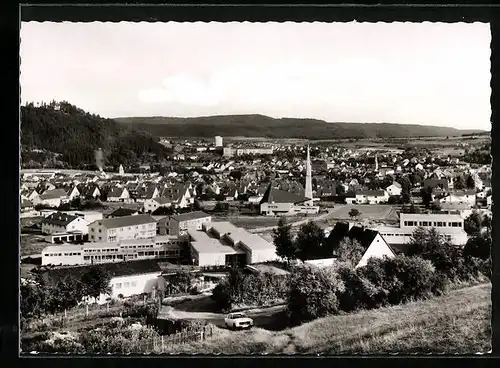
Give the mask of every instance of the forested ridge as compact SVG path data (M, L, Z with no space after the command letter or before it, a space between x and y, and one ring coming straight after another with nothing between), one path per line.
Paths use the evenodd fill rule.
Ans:
M153 161L161 159L166 155L166 148L159 143L157 138L133 128L117 124L114 120L103 118L98 115L89 113L67 102L52 102L48 104L35 105L31 103L21 107L21 157L23 166L35 166L49 160L56 161L71 167L77 167L83 165L93 165L97 162L95 152L101 148L105 165L115 166L120 164L131 165L147 161Z
M295 118L285 118L277 119L262 115L227 115L225 116L214 116L187 118L163 117L138 117L114 118L117 122L124 126L132 127L149 132L154 136L177 137L212 137L216 135L227 136L235 136L281 138L331 139L344 138L380 138L454 136L465 134L471 134L472 130L462 130L446 127L383 123L350 123L340 122L330 123L322 120Z

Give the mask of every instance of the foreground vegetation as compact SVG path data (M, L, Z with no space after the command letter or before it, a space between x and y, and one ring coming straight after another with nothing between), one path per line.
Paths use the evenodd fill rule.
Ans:
M478 352L488 352L491 348L491 284L488 283L451 291L442 296L423 301L410 302L406 304L322 318L293 328L277 332L257 328L247 331L235 332L219 329L212 338L201 343L194 343L172 348L171 353L224 354L283 354L300 353L347 354L421 353L472 354Z

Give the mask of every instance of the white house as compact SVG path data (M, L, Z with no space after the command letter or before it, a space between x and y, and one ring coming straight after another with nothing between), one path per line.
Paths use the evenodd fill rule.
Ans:
M80 196L80 193L77 187L78 186L72 186L67 192L67 197L69 201L71 201L76 198Z
M126 187L122 187L124 188L113 188L109 193L107 197L107 201L112 202L130 202L131 200L130 194Z
M158 264L155 260L137 260L139 261L108 263L100 264L94 266L102 269L106 272L111 275L110 283L111 291L110 295L101 294L97 300L90 301L100 304L105 304L108 300L126 298L134 295L149 294L154 293L158 288L158 282L161 275L162 271ZM50 283L55 284L60 280L70 276L80 280L88 269L88 265L79 267L65 267L48 269L41 275Z
M440 203L465 203L472 207L476 205L476 194L474 190L458 191L457 189L456 191L452 191L449 193L444 197L440 199Z
M402 189L401 185L397 182L393 182L392 184L385 189L390 196L397 196L401 195Z
M144 211L147 212L152 212L159 208L164 207L171 207L173 202L171 198L159 197L154 197L156 198L146 199L144 202Z
M63 203L67 202L68 200L67 194L64 190L60 189L55 189L51 190L48 190L39 196L40 201L40 205L41 204L52 207L58 207Z
M365 191L360 191L356 192L356 203L363 204L372 204L385 203L389 199L389 195L387 191L383 190L367 190Z
M52 234L72 232L80 232L87 235L88 231L89 222L84 219L84 218L63 213L57 212L53 213L42 220L41 225L41 230L43 234Z

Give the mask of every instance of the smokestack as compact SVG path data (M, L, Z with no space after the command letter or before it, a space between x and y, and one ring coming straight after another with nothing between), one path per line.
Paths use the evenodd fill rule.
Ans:
M103 170L103 153L101 148L99 148L99 149L95 151L95 157L96 165L99 171L102 172Z

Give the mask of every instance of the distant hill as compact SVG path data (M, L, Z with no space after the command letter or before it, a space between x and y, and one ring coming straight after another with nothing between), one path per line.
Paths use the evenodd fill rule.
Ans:
M114 118L116 122L141 130L146 131L155 136L178 137L212 137L216 135L227 136L235 136L281 138L331 139L336 138L380 138L457 136L474 133L484 133L484 131L462 130L446 127L382 123L329 123L322 120L311 119L285 118L277 119L262 115L228 115L224 116L216 116L185 118L169 117L132 117Z
M144 161L144 156L163 157L166 152L166 148L158 142L158 138L154 138L150 134L138 131L133 128L120 125L112 119L106 119L94 114L90 114L81 109L66 102L54 102L38 106L31 104L21 107L21 155L23 167L30 161L40 163L56 157L58 162L74 167L84 164L96 164L96 150L102 149L103 155L103 165L110 165L115 166L120 164L131 165Z

